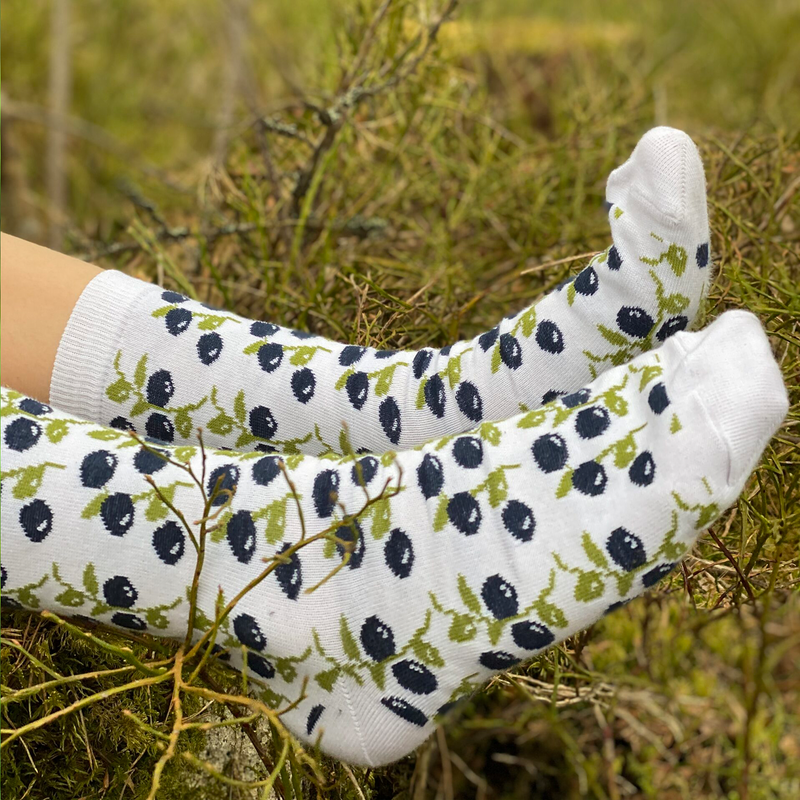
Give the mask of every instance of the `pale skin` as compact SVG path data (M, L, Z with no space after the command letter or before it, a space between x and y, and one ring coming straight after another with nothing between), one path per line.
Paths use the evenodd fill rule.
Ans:
M44 402L49 402L50 382L58 346L72 311L84 288L101 270L96 266L6 234L0 234L0 383Z

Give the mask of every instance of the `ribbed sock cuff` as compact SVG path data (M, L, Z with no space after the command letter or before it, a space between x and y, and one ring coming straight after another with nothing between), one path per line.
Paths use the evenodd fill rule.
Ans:
M107 382L107 373L119 348L131 309L144 291L160 291L159 287L136 279L114 270L107 270L94 277L84 289L73 310L58 346L50 386L50 401L55 407L86 419L98 421L102 396Z

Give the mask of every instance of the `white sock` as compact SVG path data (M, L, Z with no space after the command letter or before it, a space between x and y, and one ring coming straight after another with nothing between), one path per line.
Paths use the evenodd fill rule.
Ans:
M347 565L314 593L304 593L327 575L345 551L330 542L315 542L301 550L242 599L224 623L220 644L231 649L231 663L242 666L240 643L250 647L249 672L266 683L265 698L280 705L297 698L303 677L309 677L308 698L282 718L296 735L349 762L376 766L400 757L422 743L447 705L482 684L489 676L578 631L664 577L693 544L697 535L733 502L789 407L781 376L756 317L731 311L700 333L678 333L661 348L608 371L578 394L461 436L441 438L413 451L360 458L284 457L300 499L309 536L365 506L365 491L376 498L387 480L403 487L397 496L373 504L358 518L356 547ZM3 582L5 599L167 636L184 637L188 614L186 598L195 565L194 550L173 515L157 502L142 474L148 471L190 522L202 515L202 500L182 471L146 451L121 432L68 418L16 393L3 390ZM223 527L209 541L198 595L201 627L214 617L218 587L228 601L264 569L263 559L300 542L301 521L274 455L210 452L207 485L238 486L230 507L222 511ZM169 451L200 469L197 448L183 447ZM355 529L346 523L338 536L352 542Z
M140 433L174 443L193 441L199 425L213 446L313 453L344 452L343 427L346 423L352 449L376 452L416 446L436 436L460 433L483 421L502 419L579 388L610 366L622 364L688 326L696 315L710 275L705 181L700 156L688 135L670 128L655 128L644 136L628 161L609 176L607 191L613 246L598 256L571 282L482 335L437 351L376 351L215 311L182 296L110 271L92 280L77 304L60 344L51 383L51 401L59 408L114 427L132 426Z

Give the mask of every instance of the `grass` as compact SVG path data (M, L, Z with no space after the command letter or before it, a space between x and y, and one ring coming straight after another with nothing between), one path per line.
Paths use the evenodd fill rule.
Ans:
M69 165L71 195L64 230L64 248L235 310L354 342L391 347L438 345L475 333L542 295L608 243L602 203L605 179L648 126L664 122L686 128L699 144L706 166L717 278L701 324L730 308L751 308L766 326L790 391L791 410L736 506L717 522L670 582L513 673L495 680L413 756L386 769L350 771L322 757L320 789L300 764L286 769L280 785L284 796L344 798L713 798L782 800L800 794L800 291L800 55L791 46L800 32L797 2L720 0L688 7L654 0L575 4L495 2L462 10L414 73L358 105L315 164L303 137L317 142L331 128L296 100L303 85L311 102L330 108L344 66L357 60L375 4L256 3L248 43L252 82L227 134L220 159L212 159L224 48L213 34L225 15L218 2L163 1L77 7L74 114L113 136L100 148L95 130L73 125ZM159 752L152 737L122 714L126 707L162 731L169 712L169 690L156 687L112 698L14 741L3 753L3 798L146 798ZM3 119L3 228L12 233L43 238L52 219L43 190L44 131L33 113L46 98L45 4L8 0L2 33L4 90L17 106ZM36 615L3 612L3 692L47 680L46 668L64 675L121 666L124 662ZM379 27L361 68L372 76L419 31L417 3L398 3ZM181 758L168 765L159 798L257 797L206 779ZM85 697L94 686L67 684L3 709L4 723L19 726ZM241 736L208 755L230 776L264 777L264 768ZM282 110L301 139L249 124L250 108ZM207 745L198 731L180 744L198 754ZM213 679L234 688L237 678L217 670ZM281 746L261 737L273 763ZM308 190L298 199L292 189L305 174ZM133 651L145 658L149 645L139 641ZM117 635L98 633L120 647Z

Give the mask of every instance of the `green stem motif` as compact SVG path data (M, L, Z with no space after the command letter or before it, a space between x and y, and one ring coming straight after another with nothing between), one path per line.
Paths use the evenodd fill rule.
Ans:
M65 465L49 462L45 462L38 465L31 465L14 469L0 473L0 481L9 478L14 478L14 484L12 488L12 494L14 498L22 500L35 496L41 485L45 472L48 468L59 469L66 469Z
M225 315L203 312L193 309L191 313L192 316L189 325L196 318L200 319L197 325L198 329L204 331L212 331L217 329L227 321L233 322L240 325L242 320L235 316L231 315ZM180 307L180 303L172 303L160 307L154 310L151 315L154 318L164 317L172 310Z

